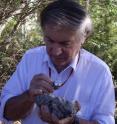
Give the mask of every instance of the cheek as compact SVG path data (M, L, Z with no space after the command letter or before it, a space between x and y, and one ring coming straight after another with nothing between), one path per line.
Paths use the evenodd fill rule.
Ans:
M46 50L49 55L50 55L51 51L49 47L46 46Z
M66 49L68 50L64 51L64 55L66 58L67 59L71 59L74 53L74 50L72 49Z
M79 51L80 49L80 48L76 46L77 47L72 48L69 52L70 59L71 57L73 59Z
M47 52L51 52L51 47L48 45L46 45L46 48Z

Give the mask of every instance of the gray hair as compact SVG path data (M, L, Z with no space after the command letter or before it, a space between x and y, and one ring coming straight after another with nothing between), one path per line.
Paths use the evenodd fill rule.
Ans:
M42 27L43 29L45 25L48 24L52 24L58 26L65 26L73 30L77 30L77 29L81 30L81 33L87 38L91 34L92 30L92 22L90 17L85 9L78 3L72 0L58 0L56 1L51 3L47 5L48 6L44 8L40 15L41 28Z

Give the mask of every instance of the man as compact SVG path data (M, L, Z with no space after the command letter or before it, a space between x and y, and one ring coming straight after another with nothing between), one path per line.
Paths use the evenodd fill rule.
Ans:
M21 61L18 65L16 70L12 76L3 89L2 94L2 98L1 103L3 115L7 120L14 120L21 119L23 124L44 124L46 123L59 124L115 124L114 117L114 111L115 107L114 102L114 88L112 80L112 76L108 67L104 62L94 55L83 49L82 50L82 46L90 34L92 30L91 20L89 16L82 6L75 2L70 0L59 0L50 4L41 12L40 19L44 38L45 46L35 48L30 50L25 53ZM81 107L79 107L80 109L75 117L71 116L60 120L56 116L49 112L48 107L43 104L40 109L36 106L35 101L35 97L45 93L47 94L51 93L57 96L62 97L67 100L72 101L78 101ZM55 85L62 85L56 91L51 85L54 80Z

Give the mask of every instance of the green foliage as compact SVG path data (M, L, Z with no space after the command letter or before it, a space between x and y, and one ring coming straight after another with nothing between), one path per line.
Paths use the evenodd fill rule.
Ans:
M2 83L6 81L14 71L16 67L17 64L26 50L28 49L39 45L42 44L40 36L38 33L38 32L32 30L28 32L27 37L26 35L24 40L23 37L24 33L23 35L20 29L13 38L12 36L12 39L10 43L7 43L4 47L4 42L1 42L1 43L0 47L1 45L0 58L0 82L2 82ZM7 25L7 30L9 30L8 27ZM9 28L11 28L10 26ZM6 29L5 30L6 32Z
M3 39L8 36L9 36L9 35L11 32L13 28L16 23L16 20L13 18L11 21L6 24L4 29L3 30L1 34L1 38Z
M42 34L40 30L40 27L35 22L37 15L34 10L38 8L38 12L44 8L47 4L49 2L54 1L52 0L34 0L34 3L29 0L28 3L24 0L0 0L0 27L1 34L0 35L0 85L6 82L6 81L14 71L18 62L19 62L22 56L27 49L38 46L42 44ZM84 46L86 49L95 54L104 60L110 67L112 74L113 74L114 84L117 85L117 1L115 0L93 0L88 2L88 0L84 1L85 0L77 0L75 1L80 1L82 5L84 5L88 10L93 20L94 27L94 31L93 35L89 38L87 42ZM15 12L20 9L18 8L22 8L20 12L19 13ZM29 21L30 23L28 26L26 25ZM31 27L31 29L25 30L29 27ZM4 28L2 29L3 25L1 25L2 24L4 24ZM4 22L6 22L7 21L6 25Z
M117 27L116 29L117 24L116 19L117 21L117 11L116 7L117 7L116 1L112 0L103 0L101 3L100 0L94 0L89 2L89 4L86 4L86 1L80 0L80 1L83 5L87 6L89 12L93 20L94 28L94 32L92 36L84 46L87 49L101 58L110 66L113 75L114 81L115 82L117 82L117 51L117 35L116 37L117 31ZM29 18L24 21L23 21L22 25L18 28L17 29L15 33L13 32L14 28L17 23L17 17L12 17L12 19L6 23L5 28L2 30L0 38L0 69L1 67L0 74L1 82L3 83L10 75L14 70L21 57L26 50L35 46L42 44L42 35L39 26L36 26L39 24L34 23L36 14L34 12ZM44 0L40 5L42 7L38 8L39 12L43 7L45 7L47 3L53 1L51 0L48 1ZM34 20L28 27L33 27L32 29L25 31L25 29L27 26L26 23L31 20L33 20L34 18ZM18 1L14 4L17 8L21 3L21 1L17 0ZM13 35L10 34L13 33Z
M116 37L117 31L117 27L116 29L117 24L116 19L117 21L117 5L115 0L103 0L101 3L100 0L94 0L89 2L89 4L86 4L86 1L80 0L80 1L83 5L87 6L89 12L93 20L94 28L94 32L92 36L85 45L84 47L90 51L94 53L105 61L107 62L107 63L110 67L114 77L115 82L117 82L117 71L116 73L117 68L116 64L117 58L117 35ZM1 80L2 80L4 72L5 72L6 77L13 72L14 69L16 64L19 60L24 52L25 51L30 48L36 46L40 44L42 44L42 36L39 28L36 23L33 28L27 32L27 31L22 32L22 29L25 28L25 20L22 24L24 24L17 29L17 32L12 35L10 35L12 32L14 28L17 23L17 17L12 17L12 19L6 23L5 27L1 33L0 40L0 50L1 48L0 55L0 61L1 75L2 75ZM16 8L21 5L21 0L16 0L14 4L11 4L12 5L8 7L12 7L15 6ZM40 10L47 5L47 3L52 1L53 0L46 1L48 0L44 0L41 4L41 8L37 9ZM29 21L35 18L35 14L36 13L32 14L28 20L26 18L26 21ZM7 0L7 4L4 4L5 0L0 3L3 4L3 7L7 5L9 3ZM15 61L12 56L16 56L17 53L17 56ZM18 56L18 61L17 59Z
M113 75L114 81L115 84L117 81L117 68L116 64L117 54L117 35L116 37L117 31L117 27L116 29L117 24L116 19L117 21L117 6L116 1L112 0L103 0L101 3L100 0L92 0L94 1L90 1L89 8L88 6L89 12L93 20L94 28L94 32L92 37L88 40L87 44L85 44L85 48L92 52L101 58L109 65ZM84 1L80 1L83 3L84 3Z

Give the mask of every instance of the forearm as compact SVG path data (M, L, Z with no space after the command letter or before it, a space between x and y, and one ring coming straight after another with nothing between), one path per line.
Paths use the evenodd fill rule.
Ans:
M29 97L28 91L27 91L22 94L21 95L10 98L6 103L4 111L4 117L10 120L17 120L22 118L26 116L31 110L33 106L34 102L34 100Z

